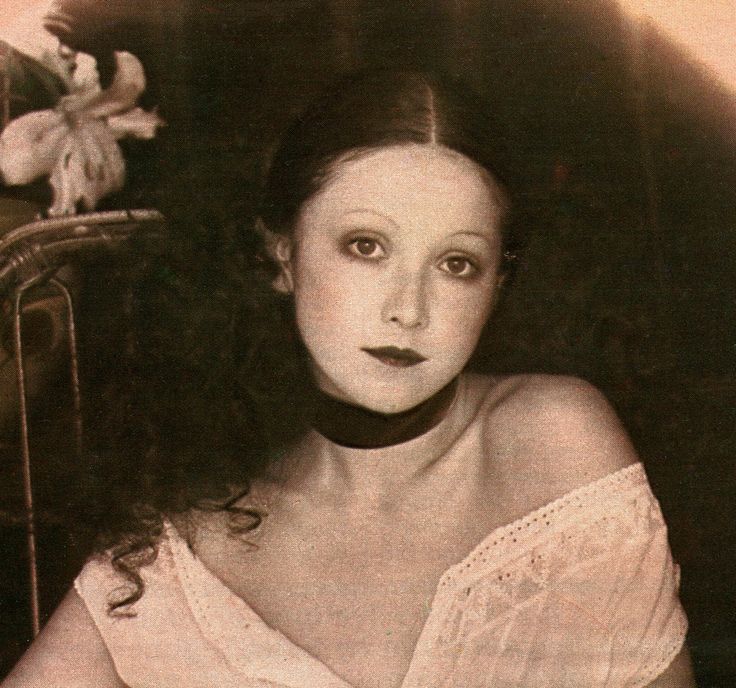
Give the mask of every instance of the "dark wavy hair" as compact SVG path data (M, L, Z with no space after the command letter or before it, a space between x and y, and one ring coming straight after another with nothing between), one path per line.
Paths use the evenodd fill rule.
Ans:
M494 118L491 107L463 83L448 76L416 71L372 70L349 76L339 81L297 119L287 131L270 162L260 212L261 219L270 231L289 235L302 205L322 188L339 162L379 148L411 144L423 144L441 146L461 154L474 162L487 173L489 186L505 212L502 228L504 253L510 257L522 242L510 212L510 195L515 186L505 132Z
M170 225L164 253L144 257L134 250L125 262L97 268L95 279L117 272L128 286L105 300L97 286L87 284L87 330L92 333L85 360L89 380L86 410L94 429L84 476L94 496L85 512L85 524L101 532L97 548L130 583L109 600L111 613L130 614L144 587L139 568L155 560L164 517L199 509L227 510L233 530L247 538L264 516L246 503L250 484L273 469L286 449L307 430L313 403L306 355L294 325L290 300L270 288L277 269L269 258L259 226L288 236L303 203L321 189L340 160L382 147L411 144L440 145L466 156L488 173L489 187L506 207L503 251L512 256L520 243L509 201L514 195L503 131L493 120L491 108L466 87L451 79L414 71L373 71L343 78L292 124L271 156L262 184L257 186L244 177L235 185L240 191L223 204L206 203L197 209L178 198L162 204ZM99 339L101 331L114 332L116 345L107 345ZM202 169L203 176L212 175L210 158Z

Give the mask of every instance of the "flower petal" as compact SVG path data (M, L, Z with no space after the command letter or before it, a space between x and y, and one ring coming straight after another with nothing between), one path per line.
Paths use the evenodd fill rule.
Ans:
M140 139L152 139L156 134L157 128L162 126L166 123L154 112L148 112L139 107L137 107L123 114L109 117L107 121L109 126L116 138L121 138L124 136L130 135Z
M27 184L39 177L49 173L59 156L63 141L69 130L63 115L51 110L41 110L24 115L10 122L0 136L0 173L5 183L12 185Z
M79 124L66 139L62 153L51 174L50 182L54 192L54 202L49 211L51 215L63 215L76 213L77 204L81 202L86 210L92 210L103 196L122 188L125 180L125 167L122 152L112 133L103 121L89 120Z
M124 51L119 51L114 53L117 67L111 86L97 94L93 99L85 104L84 108L89 117L105 117L125 112L134 107L138 99L145 89L146 81L143 66L136 56Z

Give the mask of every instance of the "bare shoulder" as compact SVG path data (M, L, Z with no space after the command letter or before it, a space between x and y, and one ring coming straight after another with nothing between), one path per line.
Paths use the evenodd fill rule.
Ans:
M29 688L59 685L68 688L126 688L115 671L113 661L84 603L73 588L66 596L30 648L2 684L2 688Z
M529 497L532 502L543 503L636 462L638 458L624 427L604 395L590 383L575 377L536 374L509 376L498 383L498 401L492 409L489 419L490 442L500 448L503 465L517 484L520 479L539 486L536 494Z

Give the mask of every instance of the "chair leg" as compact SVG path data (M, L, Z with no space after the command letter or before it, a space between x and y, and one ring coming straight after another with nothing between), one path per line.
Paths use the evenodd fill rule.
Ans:
M74 305L72 296L66 284L54 276L49 281L65 298L67 313L67 336L68 340L73 408L73 417L75 437L75 447L78 460L81 459L83 446L83 424L82 417L80 383L78 361Z
M14 300L14 343L17 378L20 429L21 435L22 469L23 486L26 517L26 536L28 555L29 587L32 629L34 637L40 632L40 615L36 536L36 524L31 471L25 372L22 345L22 312L23 298L27 290L26 286L20 286L16 292Z

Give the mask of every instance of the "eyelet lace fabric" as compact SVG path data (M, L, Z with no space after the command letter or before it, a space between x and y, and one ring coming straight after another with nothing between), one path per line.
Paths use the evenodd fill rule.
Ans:
M682 646L688 625L677 595L679 572L670 555L664 521L641 464L635 464L572 492L521 519L490 533L465 559L449 569L438 582L436 596L401 688L470 688L515 686L519 688L641 688L653 680L667 667ZM122 677L131 688L202 688L216 686L307 688L352 688L314 657L261 620L258 615L201 564L172 526L168 526L156 562L142 571L147 587L133 618L113 619L106 612L106 595L120 584L104 559L89 562L75 583L103 637Z
M667 667L683 645L688 623L678 599L679 569L671 559L662 512L649 487L642 464L635 464L571 493L513 523L494 531L462 562L452 568L441 578L432 611L415 653L412 668L402 688L453 686L599 686L609 688L646 686Z

